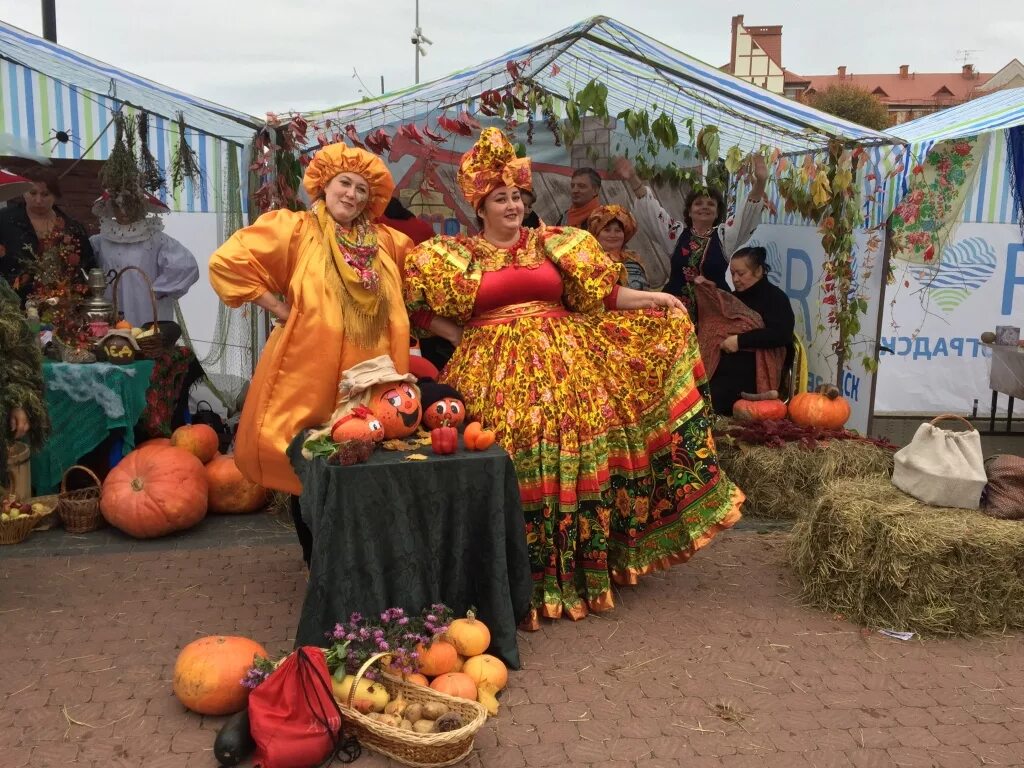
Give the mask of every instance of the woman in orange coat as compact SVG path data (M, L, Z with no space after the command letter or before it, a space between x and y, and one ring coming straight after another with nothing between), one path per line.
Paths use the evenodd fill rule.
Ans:
M399 373L408 372L409 326L397 262L413 244L404 234L371 222L384 212L395 185L383 161L371 153L339 143L319 149L307 168L302 184L314 203L309 211L273 210L237 232L212 255L209 266L211 284L227 306L235 307L250 302L272 313L279 320L264 349L244 405L235 446L235 461L245 477L266 487L297 495L302 486L285 453L289 443L301 430L324 423L335 409L342 372L367 359L390 354ZM297 529L308 562L308 531L297 516Z

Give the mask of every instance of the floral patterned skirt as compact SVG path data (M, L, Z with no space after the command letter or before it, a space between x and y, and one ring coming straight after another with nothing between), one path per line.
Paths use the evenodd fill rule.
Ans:
M578 618L613 607L612 584L635 584L640 576L685 561L719 531L737 523L744 494L720 471L710 426L706 379L693 326L684 313L665 318L663 311L648 310L559 317L525 317L511 322L468 328L441 378L464 396L469 415L496 429L498 442L512 457L519 481L535 588L530 615L523 628L539 628L540 616Z

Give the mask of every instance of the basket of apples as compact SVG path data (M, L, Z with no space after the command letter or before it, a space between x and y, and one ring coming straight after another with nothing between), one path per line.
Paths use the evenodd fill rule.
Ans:
M19 501L14 494L9 494L0 499L0 544L15 544L24 540L35 526L41 516L46 512L45 508L36 509L28 503Z

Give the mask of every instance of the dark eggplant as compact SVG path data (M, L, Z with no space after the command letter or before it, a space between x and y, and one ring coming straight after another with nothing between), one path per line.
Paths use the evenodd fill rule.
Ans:
M229 717L218 733L214 745L214 754L221 766L236 766L252 754L256 746L250 732L249 714L247 708Z

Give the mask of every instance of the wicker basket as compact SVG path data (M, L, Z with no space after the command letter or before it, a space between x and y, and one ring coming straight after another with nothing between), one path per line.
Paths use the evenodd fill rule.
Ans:
M396 728L367 717L353 707L352 702L359 682L373 663L385 658L388 654L378 654L368 659L358 671L347 702L338 701L343 717L361 744L400 763L417 768L434 768L458 764L472 753L475 735L487 719L486 709L477 702L450 696L424 686L409 683L384 672L379 681L393 698L400 693L410 703L440 702L461 716L465 725L457 730L443 733L422 734Z
M154 359L165 348L161 335L159 324L157 301L153 290L151 278L141 268L129 265L120 270L116 275L113 281L111 290L114 308L113 313L116 319L118 315L118 289L121 278L127 271L136 271L141 275L147 284L153 313L153 333L149 336L134 339L139 348L139 353L136 357Z
M23 515L16 519L5 521L0 521L0 545L16 544L21 542L29 535L43 515L29 514L31 515Z
M67 469L62 478L57 510L64 528L70 533L83 533L96 530L106 523L100 511L101 480L88 468L80 465L75 465ZM75 469L86 472L95 482L96 486L72 491L66 491L67 476Z

